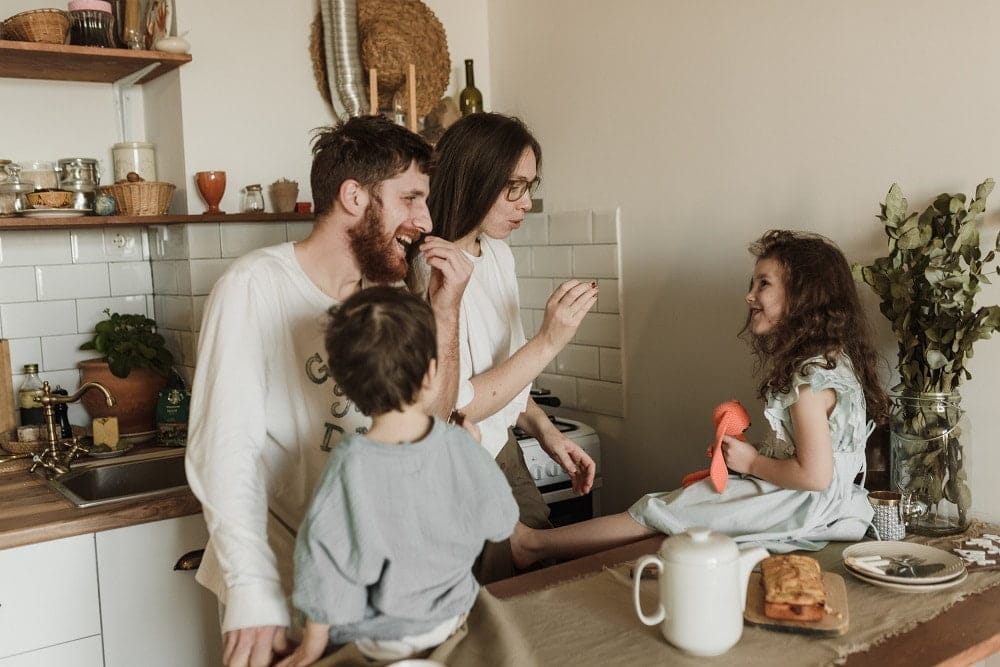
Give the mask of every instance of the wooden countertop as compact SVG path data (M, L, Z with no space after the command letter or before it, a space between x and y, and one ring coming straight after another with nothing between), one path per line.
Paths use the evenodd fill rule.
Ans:
M0 473L0 549L22 546L55 539L199 513L201 505L189 490L181 491L151 499L112 503L88 508L77 508L66 498L52 489L42 479L26 471ZM112 461L184 455L182 450L158 447L137 447L135 452Z

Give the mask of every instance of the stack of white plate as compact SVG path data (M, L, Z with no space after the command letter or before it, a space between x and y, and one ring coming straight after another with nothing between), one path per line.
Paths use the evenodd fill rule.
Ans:
M870 584L905 593L917 593L937 591L959 585L968 577L964 563L958 556L938 548L920 544L898 541L877 541L856 544L846 548L843 552L844 567L851 575Z

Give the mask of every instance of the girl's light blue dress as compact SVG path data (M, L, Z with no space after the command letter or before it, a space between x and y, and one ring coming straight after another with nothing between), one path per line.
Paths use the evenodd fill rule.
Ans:
M789 393L769 395L764 413L775 435L759 448L761 453L776 458L794 457L794 442L790 406L798 399L800 386L809 385L814 392L829 388L836 392L836 404L828 420L834 454L834 470L831 484L824 492L786 489L754 477L730 473L724 493L717 493L708 477L688 487L664 493L646 495L628 510L632 518L648 528L668 534L676 534L694 526L702 526L732 536L738 543L759 545L777 553L799 550L820 550L829 541L857 541L863 537L874 514L864 488L854 483L857 474L865 471L865 444L874 424L867 423L864 393L848 358L841 355L835 368L829 370L813 363L816 359L806 362L794 378Z

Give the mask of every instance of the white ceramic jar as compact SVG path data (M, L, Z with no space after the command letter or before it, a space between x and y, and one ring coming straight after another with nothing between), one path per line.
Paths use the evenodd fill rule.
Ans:
M112 145L113 176L115 182L126 180L127 173L134 172L147 181L157 181L155 158L155 144L147 142L122 142Z

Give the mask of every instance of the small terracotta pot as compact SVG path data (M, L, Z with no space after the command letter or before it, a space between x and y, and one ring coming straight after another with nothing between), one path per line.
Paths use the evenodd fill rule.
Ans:
M123 436L152 433L156 431L155 411L159 392L166 386L168 378L148 369L135 369L125 378L120 378L112 374L106 360L102 357L80 361L78 365L81 370L81 383L92 381L100 382L110 391L116 402L115 407L108 407L102 394L97 391L88 391L81 397L81 401L91 418L115 416L118 420L119 434Z
M298 196L298 184L290 182L276 182L271 184L270 189L271 200L274 211L279 213L292 212L295 210L296 201Z

